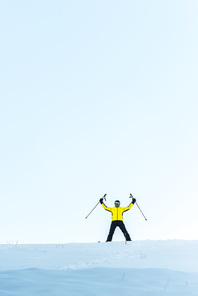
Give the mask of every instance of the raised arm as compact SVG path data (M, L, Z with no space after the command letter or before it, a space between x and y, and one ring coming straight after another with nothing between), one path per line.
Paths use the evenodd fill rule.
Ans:
M111 213L112 208L106 206L103 201L103 199L102 197L99 201L105 210L110 211Z
M133 205L135 204L136 200L135 198L132 198L132 202L130 203L128 207L123 208L123 212L130 210Z

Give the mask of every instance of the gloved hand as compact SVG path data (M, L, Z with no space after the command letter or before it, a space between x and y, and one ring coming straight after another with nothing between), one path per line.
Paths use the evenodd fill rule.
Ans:
M136 200L135 198L132 198L132 203L135 204Z
M103 202L103 198L100 198L99 202L102 204Z

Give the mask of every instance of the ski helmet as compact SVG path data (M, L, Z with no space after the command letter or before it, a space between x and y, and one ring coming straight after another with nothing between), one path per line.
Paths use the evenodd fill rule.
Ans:
M117 200L113 203L116 205L120 205L120 201L118 200Z

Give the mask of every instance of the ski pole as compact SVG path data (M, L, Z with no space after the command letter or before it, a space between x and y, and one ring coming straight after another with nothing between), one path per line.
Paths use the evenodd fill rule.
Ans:
M100 200L96 205L85 218L86 220L88 217L98 205L100 202ZM107 198L105 198L107 194L106 193L103 197L103 199L107 200L105 199Z
M145 216L137 203L136 201L136 204L143 216L146 221L147 221L147 218ZM133 195L131 193L129 198L133 198Z

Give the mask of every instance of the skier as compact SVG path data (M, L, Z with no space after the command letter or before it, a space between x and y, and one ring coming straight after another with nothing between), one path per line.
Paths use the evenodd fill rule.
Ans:
M112 241L112 238L116 227L119 227L123 233L126 239L126 241L131 241L130 235L129 235L123 222L123 213L131 209L131 207L135 204L136 200L135 198L132 198L132 201L128 207L123 207L125 208L120 207L120 201L118 200L114 201L115 207L111 208L112 207L108 207L103 203L103 199L102 197L99 201L105 210L106 210L112 213L112 222L110 228L110 229L106 242L108 242Z

